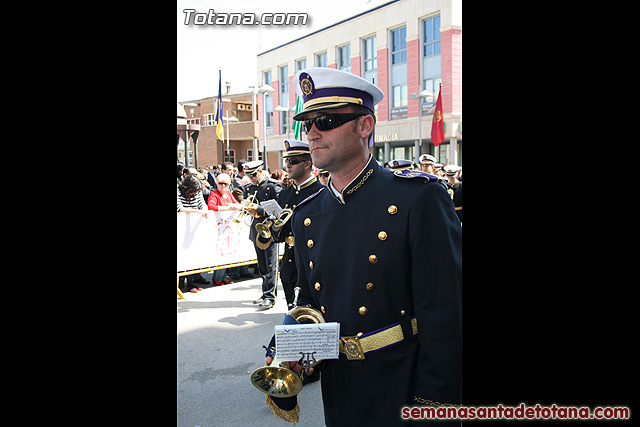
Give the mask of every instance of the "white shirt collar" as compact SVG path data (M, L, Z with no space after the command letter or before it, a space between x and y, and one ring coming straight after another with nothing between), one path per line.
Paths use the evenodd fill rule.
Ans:
M293 184L296 189L296 190L300 190L302 186L309 182L315 178L313 175L310 175L310 177L299 185L300 186L296 186L295 183Z
M344 204L344 201L342 197L341 193L336 190L331 181L329 183L329 187L332 191L333 193L340 202Z

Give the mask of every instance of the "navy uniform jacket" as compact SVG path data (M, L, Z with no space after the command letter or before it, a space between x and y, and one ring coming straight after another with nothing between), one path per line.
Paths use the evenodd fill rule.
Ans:
M461 404L461 227L450 196L434 176L419 171L393 173L379 166L372 156L365 168L342 192L345 203L340 202L328 187L298 205L291 220L295 239L295 256L299 273L298 284L301 288L299 305L309 304L323 312L327 322L340 322L340 336L353 336L361 332L365 334L398 322L402 325L405 341L375 352L367 353L364 360L348 360L342 352L338 360L325 360L320 366L326 426L360 425L373 426L408 425L400 418L402 406L412 406ZM410 322L412 316L417 318L418 334L412 336Z
M282 189L281 184L276 180L270 178L266 178L257 185L251 183L246 185L244 189L245 198L253 194L257 191L255 203L259 204L260 202L273 199L277 199L279 194ZM249 237L252 242L261 249L265 249L270 245L271 239L264 239L258 236L255 227L256 224L264 221L268 217L263 209L260 205L257 210L258 218L253 218L250 228L250 232Z
M462 223L462 181L456 180L452 186L448 184L449 188L453 191L453 197L452 197L455 208L461 208L456 210L457 215Z
M289 220L277 234L277 242L288 242L284 246L284 251L280 266L280 276L282 281L288 283L295 283L297 279L297 273L296 269L293 245L288 244L294 240L291 225L291 220ZM278 198L278 202L281 207L293 209L302 201L312 194L324 187L321 185L314 176L312 180L302 185L298 188L293 184L283 189L280 193ZM276 232L271 234L275 236Z

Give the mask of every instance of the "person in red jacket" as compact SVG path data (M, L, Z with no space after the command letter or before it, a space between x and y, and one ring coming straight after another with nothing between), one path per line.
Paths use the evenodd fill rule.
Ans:
M222 173L217 176L217 189L210 193L207 204L209 210L220 211L239 210L242 206L229 190L230 182L230 178L228 174Z
M240 210L242 206L229 190L230 182L231 180L229 174L222 173L217 176L217 189L210 193L207 204L209 210L217 211ZM214 284L218 286L225 284L232 284L234 282L225 278L226 269L214 270L212 279Z

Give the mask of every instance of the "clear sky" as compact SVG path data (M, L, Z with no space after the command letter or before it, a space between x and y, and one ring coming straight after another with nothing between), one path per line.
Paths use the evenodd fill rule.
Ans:
M307 2L288 0L237 0L233 1L177 0L177 101L187 101L218 95L218 67L222 70L222 89L224 94L225 88L224 83L230 81L232 93L250 91L248 86L257 84L257 54L347 18L385 3L390 0L326 0ZM215 14L222 13L254 13L258 19L265 13L308 13L307 25L226 25L193 25L195 13L208 13L209 9L213 9ZM190 25L185 25L185 9L194 9L190 21Z

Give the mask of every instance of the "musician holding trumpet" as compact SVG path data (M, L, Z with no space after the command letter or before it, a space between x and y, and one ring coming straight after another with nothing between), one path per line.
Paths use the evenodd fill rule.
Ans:
M253 217L250 228L249 239L253 242L257 257L259 270L263 280L261 297L254 301L260 308L269 309L275 304L277 276L277 245L273 244L271 236L261 236L255 227L269 218L259 203L268 200L276 200L282 188L279 182L267 177L263 169L263 161L255 160L244 164L244 170L251 182L245 186L244 191L245 198L255 195L253 202L244 209Z

